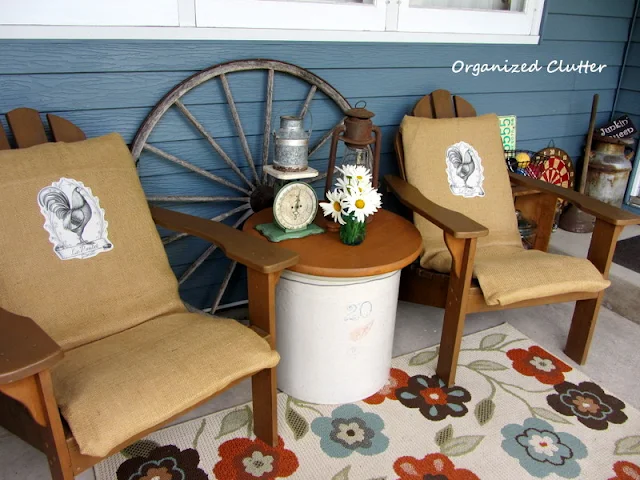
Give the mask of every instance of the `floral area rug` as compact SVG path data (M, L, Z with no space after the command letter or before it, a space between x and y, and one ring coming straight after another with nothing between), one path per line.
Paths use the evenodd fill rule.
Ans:
M281 478L321 480L482 480L546 478L551 479L640 480L640 413L506 324L463 338L456 386L448 388L434 375L437 347L395 358L388 383L380 392L361 402L341 405L314 405L280 394L278 404L280 443L275 449L254 438L250 403L159 431L94 467L97 480L256 480L271 480ZM637 381L631 373L628 381Z

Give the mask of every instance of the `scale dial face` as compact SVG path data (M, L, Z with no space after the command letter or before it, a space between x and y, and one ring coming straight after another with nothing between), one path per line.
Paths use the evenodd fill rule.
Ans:
M284 230L300 230L305 228L312 223L315 218L317 210L317 198L315 192L312 187L305 183L301 182L293 182L285 185L279 190L275 197L273 209L274 219L277 225Z

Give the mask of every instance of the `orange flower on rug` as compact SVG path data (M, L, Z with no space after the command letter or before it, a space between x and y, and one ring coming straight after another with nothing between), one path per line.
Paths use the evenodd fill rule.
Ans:
M505 324L464 338L461 347L456 386L448 387L434 374L437 346L393 359L387 383L378 392L360 402L338 405L315 405L282 394L278 395L279 443L273 448L254 437L251 404L242 405L158 431L95 466L96 480L278 480L474 480L565 479L640 480L640 412L556 356L537 345L509 325Z

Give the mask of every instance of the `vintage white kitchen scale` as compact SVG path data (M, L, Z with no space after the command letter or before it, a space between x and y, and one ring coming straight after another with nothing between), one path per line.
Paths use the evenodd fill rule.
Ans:
M310 133L305 131L303 127L303 118L295 116L281 116L280 121L280 128L274 135L275 154L273 164L264 167L265 172L274 179L273 223L259 224L255 228L271 241L276 242L322 233L324 229L314 224L318 206L318 200L314 189L307 183L301 180L307 180L317 177L320 172L308 166L308 149Z

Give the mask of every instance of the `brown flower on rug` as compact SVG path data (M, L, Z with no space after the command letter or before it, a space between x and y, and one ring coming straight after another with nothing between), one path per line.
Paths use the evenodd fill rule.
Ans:
M640 466L630 462L626 461L619 461L614 464L613 469L616 474L616 476L609 479L610 480L636 480L640 479Z
M411 408L418 408L421 414L428 419L436 421L444 419L448 416L457 417L462 417L468 412L468 408L464 403L471 400L471 395L467 390L459 386L447 387L445 383L435 375L430 377L422 375L416 375L409 378L408 382L408 386L396 389L396 397L405 406Z
M456 469L452 461L445 455L439 453L436 453L425 456L422 460L408 456L398 458L394 463L394 471L399 476L399 480L480 480L477 476L469 470L465 469Z
M363 400L365 403L372 404L379 404L383 403L385 399L397 400L396 393L396 389L408 386L409 375L401 369L391 368L390 375L386 384L375 394Z
M150 451L146 457L135 457L127 460L120 465L117 471L117 480L208 480L208 476L198 465L200 460L198 452L192 448L182 451L173 444L156 448Z
M220 445L218 452L221 459L214 467L213 472L216 478L223 480L253 480L257 479L268 480L290 476L297 470L299 465L297 457L292 451L285 449L284 440L279 436L278 447L271 447L259 439L251 440L247 438L238 438L227 441Z
M584 425L595 430L606 430L609 423L622 424L627 420L627 416L622 410L626 407L625 403L613 396L607 394L596 384L592 382L583 382L577 385L570 382L564 382L554 386L557 394L552 394L547 397L548 404L556 411L567 416L574 416Z
M571 371L571 367L538 346L533 345L528 350L520 349L513 349L508 351L506 356L513 361L513 368L520 373L526 376L532 376L542 383L550 385L555 385L564 381L564 373Z

